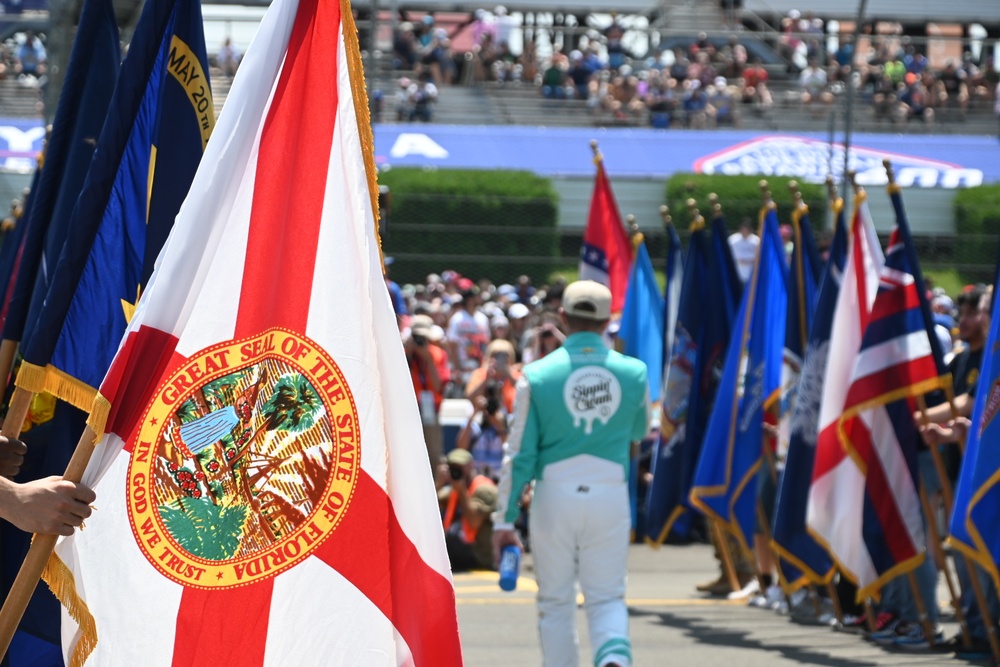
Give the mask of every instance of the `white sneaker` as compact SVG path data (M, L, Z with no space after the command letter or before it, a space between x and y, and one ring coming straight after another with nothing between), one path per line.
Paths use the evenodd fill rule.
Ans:
M752 598L760 592L760 587L758 581L755 579L751 579L741 590L732 592L727 595L727 599L732 600L746 600Z
M781 604L784 604L787 612L787 605L786 598L783 591L779 585L772 585L766 590L767 607L773 610L777 610Z

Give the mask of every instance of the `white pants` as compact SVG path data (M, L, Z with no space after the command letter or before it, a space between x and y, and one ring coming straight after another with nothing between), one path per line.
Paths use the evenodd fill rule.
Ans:
M616 663L625 667L631 664L631 648L628 638L628 615L624 597L630 528L631 521L627 485L623 483L588 483L537 481L531 507L530 526L533 555L538 587L539 628L545 667L578 667L578 640L575 627L576 593L575 583L578 579L583 592L595 667Z

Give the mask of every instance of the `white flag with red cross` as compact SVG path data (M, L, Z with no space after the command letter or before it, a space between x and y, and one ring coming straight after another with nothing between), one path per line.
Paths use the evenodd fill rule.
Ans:
M275 0L243 62L188 196L101 390L104 409L94 410L92 426L103 434L83 481L97 490L98 509L80 533L59 543L53 576L65 585L64 648L70 661L104 665L458 665L462 662L453 587L418 412L382 270L375 228L375 171L356 34L348 0Z

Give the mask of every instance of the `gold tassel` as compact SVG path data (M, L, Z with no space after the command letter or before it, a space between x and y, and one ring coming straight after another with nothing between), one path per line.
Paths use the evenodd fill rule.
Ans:
M90 409L97 393L96 389L49 364L46 368L46 376L43 391L47 391L60 399L69 403L80 410L86 411Z
M83 667L95 648L98 640L95 620L86 603L78 595L73 574L57 554L52 553L42 573L42 577L54 595L80 627L80 636L73 649L70 661L70 667Z
M365 86L364 71L357 34L357 30L353 17L350 0L341 0L342 27L351 85L361 146L368 183L368 187L375 225L377 230L379 218L377 171L374 156L374 142L370 119L370 110ZM381 237L376 233L379 249L381 257Z
M90 413L87 420L87 424L95 434L95 443L100 441L103 437L111 409L110 401L98 392L96 392L90 409Z
M18 375L15 381L15 385L31 393L38 393L44 390L46 378L46 368L22 361Z

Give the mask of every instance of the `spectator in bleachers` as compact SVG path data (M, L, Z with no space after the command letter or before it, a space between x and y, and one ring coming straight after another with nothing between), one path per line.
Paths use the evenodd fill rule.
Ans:
M907 71L919 76L929 68L929 62L924 54L918 51L912 46L907 46L903 61Z
M827 85L828 80L826 71L819 66L816 59L809 59L806 68L801 71L799 78L799 84L801 91L801 98L803 105L816 115L826 110L833 103L833 96Z
M674 62L670 66L669 72L670 76L680 84L684 83L688 77L688 68L690 63L684 50L679 48L674 51Z
M706 111L708 104L708 99L699 79L689 79L685 84L685 92L683 96L682 106L684 111L684 118L686 126L692 129L704 129L706 126Z
M720 124L730 125L735 128L739 128L741 123L741 117L737 106L736 87L730 87L725 78L720 76L716 78L712 85L707 88L707 98L708 104L706 111L710 127L716 127Z
M235 74L239 64L240 54L233 45L230 37L226 37L223 44L218 51L216 59L219 67L225 76L232 78Z
M768 85L768 72L760 62L759 58L754 58L751 63L743 72L742 102L753 104L754 109L759 112L767 112L773 105L773 100Z
M608 65L611 69L616 70L626 63L626 60L632 56L624 45L623 39L625 32L623 27L617 22L617 18L613 14L613 22L604 32L605 46L608 56Z
M957 67L953 60L948 60L944 71L937 75L937 96L940 106L949 109L958 109L960 118L964 120L969 101L969 94L965 71Z
M921 120L928 125L932 124L934 120L934 111L932 107L932 96L920 77L912 73L907 73L904 87L899 97L898 122L903 123L912 118Z
M396 69L409 70L413 70L416 65L418 58L418 47L413 25L409 22L404 22L400 24L393 38L393 67Z
M665 74L656 74L650 78L648 91L645 97L645 104L650 116L650 124L654 127L661 129L667 128L676 114L678 106L678 101L676 93L676 81Z
M47 69L47 55L44 45L34 32L29 30L25 35L25 40L15 51L17 73L38 78L43 76Z
M631 74L631 69L627 66L622 66L620 73L612 77L608 85L606 95L603 100L603 106L616 120L625 121L634 121L645 115L645 105L639 93L639 81L637 77Z
M587 64L581 51L577 50L573 50L570 54L570 63L567 75L572 83L576 98L586 100L589 94L589 87L594 71Z
M409 90L412 83L411 79L407 77L401 77L398 81L398 88L394 97L395 103L396 117L398 121L409 121L413 108L410 97Z
M542 74L542 84L541 91L544 97L551 99L565 99L567 96L567 75L568 65L564 56L558 52L554 53L549 65Z
M431 122L433 115L433 107L437 100L438 94L437 88L431 79L431 74L426 71L420 73L417 82L411 84L407 91L410 105L409 121L418 120L424 122Z

